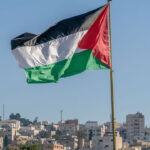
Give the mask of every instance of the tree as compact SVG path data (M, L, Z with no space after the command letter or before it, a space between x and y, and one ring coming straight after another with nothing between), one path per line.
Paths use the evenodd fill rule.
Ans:
M64 136L60 134L57 134L52 137L56 140L61 140L65 137Z
M10 120L19 120L23 126L27 126L31 124L32 123L29 119L21 118L21 115L19 113L13 114L15 113L11 113L9 117Z
M20 121L23 126L27 126L33 123L28 119L22 118L20 118Z
M30 150L39 150L39 148L37 144L34 144L30 146Z
M43 138L50 138L51 135L50 132L46 131L41 131L39 134L40 137Z
M19 113L13 114L15 113L11 113L9 117L10 120L20 120L21 116Z
M33 124L37 124L38 122L38 117L35 117L34 121L33 119Z
M19 150L40 150L38 144L22 144L24 145L19 145Z
M12 150L12 148L11 147L7 147L6 150Z

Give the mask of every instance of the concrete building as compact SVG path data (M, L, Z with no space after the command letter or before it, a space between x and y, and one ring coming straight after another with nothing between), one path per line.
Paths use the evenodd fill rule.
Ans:
M16 137L17 132L20 128L20 121L16 120L3 120L5 121L0 121L0 136L4 138L2 139L5 139L7 137L10 142L13 142L15 139L15 135Z
M60 124L59 129L63 135L76 135L77 131L79 131L79 129L78 120L76 119L74 120L67 120L63 122Z
M106 126L106 132L112 132L112 122L107 122L103 124ZM123 124L115 122L115 129L118 131L122 126L123 128Z
M139 113L134 114L130 114L126 116L127 133L127 140L129 141L133 141L135 139L143 140L144 138L144 131L145 121L144 116L143 114L138 112Z
M78 126L77 126L74 124L61 124L60 126L60 130L63 135L76 135L76 133L79 129Z
M36 129L40 131L45 130L45 126L42 124L38 124L34 125L35 129Z
M4 149L3 148L3 137L0 137L0 150Z
M148 150L150 150L150 142L146 142L142 140L135 140L134 145L137 146L138 145L142 147L142 149L147 149L148 147Z
M79 139L78 144L79 149L81 149L85 147L85 139L81 138L83 139Z
M21 136L17 136L16 139L16 143L19 144L24 144L28 142L33 140L33 137L25 136L19 135Z
M11 128L8 126L4 126L7 128L1 128L0 131L0 137L3 137L3 140L7 135L7 137L11 142L14 141L16 133L16 129L15 128Z
M27 136L32 136L33 135L34 136L40 133L38 132L41 131L37 129L33 126L28 126L26 127L22 127L19 129L19 133L22 135Z
M90 141L92 138L92 137L97 136L103 136L103 135L105 132L105 126L99 126L97 121L87 121L85 124L85 129L87 136L87 137Z
M65 123L68 124L73 124L78 125L78 119L74 119L72 120L66 120Z
M118 150L141 150L141 147L139 146L132 146L134 147L122 148Z
M150 142L150 128L146 127L144 129L144 141L149 142Z
M127 143L129 142L124 142L122 148L118 150L141 150L141 146L140 145L136 143L135 145L133 144Z
M13 129L19 130L20 128L20 121L16 120L3 120L5 121L0 121L0 127L3 128L3 126L9 126L11 128L15 128Z
M126 124L122 124L124 125L116 130L119 131L120 136L126 141L127 137L127 129Z
M65 147L70 147L72 150L73 148L73 150L78 148L78 140L77 136L67 136L64 138L56 141L61 144Z
M43 144L43 146L42 150L64 150L64 149L63 145L59 144L50 143L48 144Z
M112 132L110 133L111 132L107 133L102 137L100 135L99 137L97 136L93 137L92 141L93 147L92 145L92 150L112 150L113 144L113 137ZM116 134L116 150L118 150L122 148L122 142L123 144L122 140L122 137L120 137L119 132Z
M98 122L96 121L88 121L85 123L85 127L88 128L93 128L98 127Z

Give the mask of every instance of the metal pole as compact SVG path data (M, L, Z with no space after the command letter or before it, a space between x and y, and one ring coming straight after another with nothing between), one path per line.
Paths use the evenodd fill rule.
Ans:
M112 47L111 32L111 19L110 6L109 8L109 30L110 34L109 32L110 38L110 67L111 65L110 72L110 77L111 91L111 104L112 118L112 125L113 139L113 150L116 150L116 140L115 125L115 120L114 105L114 96L113 81L113 76L112 61ZM108 0L109 5L110 3L110 1L112 0Z
M63 110L61 110L61 124L62 122L62 116Z
M3 103L3 120L5 120L5 105Z

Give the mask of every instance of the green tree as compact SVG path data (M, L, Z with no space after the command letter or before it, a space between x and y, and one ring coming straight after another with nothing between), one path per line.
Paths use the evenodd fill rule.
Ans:
M21 123L21 125L26 126L30 125L32 122L28 119L22 118L20 114L19 113L13 114L15 113L11 113L9 117L10 120L19 120Z
M50 138L51 135L50 132L46 131L41 131L39 134L40 137L43 138Z
M65 137L64 136L60 134L57 134L52 137L56 140L61 140Z
M38 144L22 144L24 145L19 145L19 150L40 150Z
M33 123L28 119L22 118L20 118L20 121L23 126L27 126Z
M7 147L6 150L12 150L12 148L11 147Z
M39 148L37 144L34 144L30 146L30 150L39 150Z
M20 120L21 116L19 113L13 114L15 113L11 113L9 117L10 120Z

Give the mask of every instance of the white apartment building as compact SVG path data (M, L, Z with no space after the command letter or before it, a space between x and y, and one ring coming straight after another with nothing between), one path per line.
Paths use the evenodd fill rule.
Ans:
M134 140L135 139L143 140L144 138L144 131L145 121L144 116L143 114L138 112L139 113L134 114L130 114L126 116L127 133L127 140L130 141Z
M20 128L20 121L16 120L3 120L5 121L0 121L0 127L2 128L4 126L9 126L11 128L15 128L13 129L19 130Z
M92 150L112 150L113 146L113 137L112 132L108 132L110 133L106 133L103 137L99 136L99 137L97 136L93 137L92 142ZM121 136L120 138L119 132L117 132L116 137L116 150L118 150L122 148L123 141Z
M97 121L87 121L85 124L85 129L87 134L88 140L91 133L92 135L92 137L97 136L103 136L103 135L105 132L105 126L99 126Z

